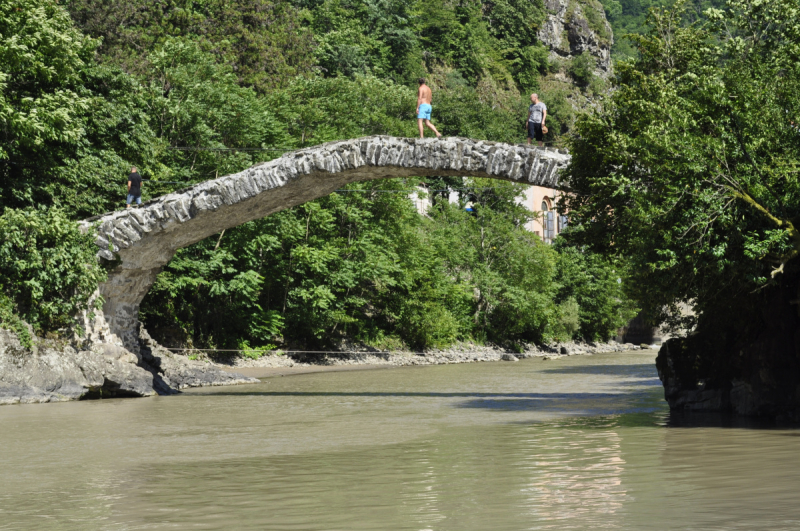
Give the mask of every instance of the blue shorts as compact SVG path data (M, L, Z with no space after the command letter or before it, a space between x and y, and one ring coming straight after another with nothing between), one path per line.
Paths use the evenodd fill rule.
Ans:
M419 105L419 110L417 118L420 119L425 119L430 120L431 116L432 108L433 107L429 104L424 103Z
M137 204L141 205L142 204L141 195L137 196L134 196L130 194L127 194L127 204L130 204L135 200Z

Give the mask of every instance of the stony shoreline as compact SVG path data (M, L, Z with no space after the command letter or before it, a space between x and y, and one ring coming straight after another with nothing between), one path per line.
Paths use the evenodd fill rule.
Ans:
M566 356L628 351L642 349L642 346L612 342L604 343L581 343L571 342L546 346L527 344L521 352L514 352L495 346L485 346L468 343L462 343L448 349L423 352L398 351L394 352L382 352L368 349L305 355L301 354L267 355L254 359L239 356L230 358L224 361L211 359L206 356L205 361L226 370L261 368L274 368L364 365L377 366L417 366L502 361L515 361L528 358L556 359Z

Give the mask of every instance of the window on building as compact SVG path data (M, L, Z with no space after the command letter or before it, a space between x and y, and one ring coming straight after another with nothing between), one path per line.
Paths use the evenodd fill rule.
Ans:
M558 232L560 233L564 230L565 230L568 224L568 220L566 215L559 215L558 218Z
M549 207L548 201L546 198L542 202L541 208L542 210L543 240L546 243L551 243L555 236L555 213Z

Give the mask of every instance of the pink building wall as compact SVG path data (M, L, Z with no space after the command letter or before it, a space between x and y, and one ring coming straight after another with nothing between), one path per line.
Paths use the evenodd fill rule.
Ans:
M529 186L520 202L529 209L534 215L534 219L526 225L526 228L539 236L547 243L552 243L552 240L566 227L566 217L556 211L556 206L561 192L554 189L535 186Z

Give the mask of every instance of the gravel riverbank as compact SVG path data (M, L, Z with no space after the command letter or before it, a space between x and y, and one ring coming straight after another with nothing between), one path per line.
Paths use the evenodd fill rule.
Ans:
M321 353L291 353L280 355L266 355L256 359L239 356L234 356L223 359L208 360L223 369L237 371L252 377L257 374L272 375L281 375L281 371L253 371L248 369L313 368L320 367L368 366L374 368L396 366L411 366L500 361L516 361L520 359L536 357L547 359L556 359L564 356L581 355L591 355L597 353L629 351L646 348L638 345L610 342L608 343L567 343L542 346L542 345L527 344L522 352L514 352L494 346L482 346L469 343L463 343L444 350L433 350L421 353L404 351L388 352L355 349L339 352Z

